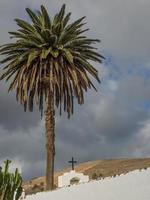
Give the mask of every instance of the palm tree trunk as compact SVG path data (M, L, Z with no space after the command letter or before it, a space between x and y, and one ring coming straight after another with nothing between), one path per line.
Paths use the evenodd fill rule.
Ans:
M54 145L55 139L55 135L54 131L55 127L55 120L54 115L55 117L54 104L54 98L53 93L50 93L48 96L46 103L45 117L46 139L46 190L53 190L54 188L54 165L55 147L55 143Z

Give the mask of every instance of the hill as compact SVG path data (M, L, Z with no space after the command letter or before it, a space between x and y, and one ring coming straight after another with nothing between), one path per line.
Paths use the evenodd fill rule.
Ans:
M132 171L139 169L139 170L144 169L148 169L146 168L150 167L150 158L145 158L141 159L116 159L104 160L92 161L84 163L82 163L76 166L75 169L77 172L81 172L85 174L85 175L89 175L91 181L92 178L93 179L110 177L114 177L117 175L125 174ZM45 177L39 177L37 178L31 179L31 180L24 183L23 186L26 192L26 194L30 194L35 193L40 191L44 191L45 181ZM55 184L57 188L57 178L65 172L67 172L71 170L71 168L69 168L65 169L61 170L63 171L55 172Z

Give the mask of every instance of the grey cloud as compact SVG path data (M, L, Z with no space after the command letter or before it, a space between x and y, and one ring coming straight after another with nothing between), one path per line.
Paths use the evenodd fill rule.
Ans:
M135 151L137 147L134 142L138 129L141 129L143 125L139 122L147 120L148 114L141 111L135 113L135 108L131 109L131 107L126 106L123 108L119 106L119 101L115 96L113 102L111 97L105 96L107 97L101 97L96 100L91 98L84 106L76 108L75 115L69 120L64 116L63 118L57 117L56 124L56 169L68 166L67 161L73 155L80 162L102 158L125 157L131 157L136 155ZM44 150L45 146L44 137L44 124L39 124L37 127L33 126L27 130L23 129L23 130L19 129L10 134L10 132L3 129L1 131L2 140L0 142L0 152L3 152L2 157L12 156L12 158L19 157L23 163L23 174L25 178L41 175L44 171ZM144 156L143 149L140 155ZM132 153L128 150L132 148ZM124 112L125 116L120 114ZM125 98L124 104L127 103ZM130 115L133 111L134 115ZM134 143L135 149L133 146ZM111 104L111 106L107 105Z
M33 173L33 177L38 171L38 175L39 174L44 171L44 152L45 146L44 135L44 131L42 123L39 123L38 126L26 129L19 129L10 132L10 130L4 129L1 125L0 130L1 135L0 146L0 152L1 152L0 156L0 160L4 160L7 158L14 160L19 160L21 164L24 178L29 178L32 172ZM42 169L41 167L39 171L39 163L42 162L43 164Z
M7 89L1 82L0 89L0 124L4 127L10 130L21 128L27 128L36 124L37 124L40 118L40 112L39 114L37 107L34 112L35 113L29 112L24 112L24 110L22 106L18 103L16 101L15 94L13 93L8 94Z
M53 0L50 2L46 0L31 1L27 0L18 2L17 0L12 0L11 2L7 0L8 1L1 1L0 6L0 12L1 20L3 21L7 20L9 27L12 23L12 18L20 17L24 17L26 16L24 8L29 6L34 9L39 9L40 5L43 4L47 6L49 10L52 14L58 10L63 3L67 3L67 10L73 12L73 19L83 15L87 16L88 25L91 27L90 35L100 38L102 41L103 50L109 54L107 55L113 56L114 61L118 62L123 61L127 63L127 64L136 63L140 64L149 61L149 53L150 49L149 36L150 33L149 20L150 15L149 12L150 1L132 0L123 1L117 0L112 1L110 0L101 0L94 3L90 0L84 1L75 1L73 2L69 0L61 1L55 1Z

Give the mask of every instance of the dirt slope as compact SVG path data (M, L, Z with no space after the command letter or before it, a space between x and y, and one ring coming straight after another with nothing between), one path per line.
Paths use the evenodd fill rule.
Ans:
M75 169L77 172L81 172L87 175L89 175L90 179L103 178L110 176L114 176L127 173L134 170L139 169L139 170L142 169L150 167L150 158L145 158L143 159L118 159L104 160L92 161L84 163L82 163L76 166ZM38 177L40 178L31 179L31 180L24 183L23 186L27 194L35 193L39 191L43 191L44 190L45 182L45 178L43 177ZM62 175L65 171L66 172L70 171L70 168L68 168L58 172L55 172L55 184L57 188L57 182L58 176Z

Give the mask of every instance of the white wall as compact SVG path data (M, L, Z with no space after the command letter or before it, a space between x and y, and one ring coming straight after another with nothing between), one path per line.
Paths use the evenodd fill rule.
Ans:
M147 170L142 170L140 173L139 170L138 170L125 175L118 176L114 178L107 178L103 180L96 181L92 181L88 183L76 185L70 187L59 189L55 191L51 192L44 192L38 193L34 195L27 196L26 200L61 200L94 200L146 200L150 200L150 169Z
M73 170L67 173L62 174L64 175L58 177L58 187L65 187L70 185L70 180L73 178L78 178L80 180L79 183L85 183L89 181L89 176L87 176L82 173L78 173Z

